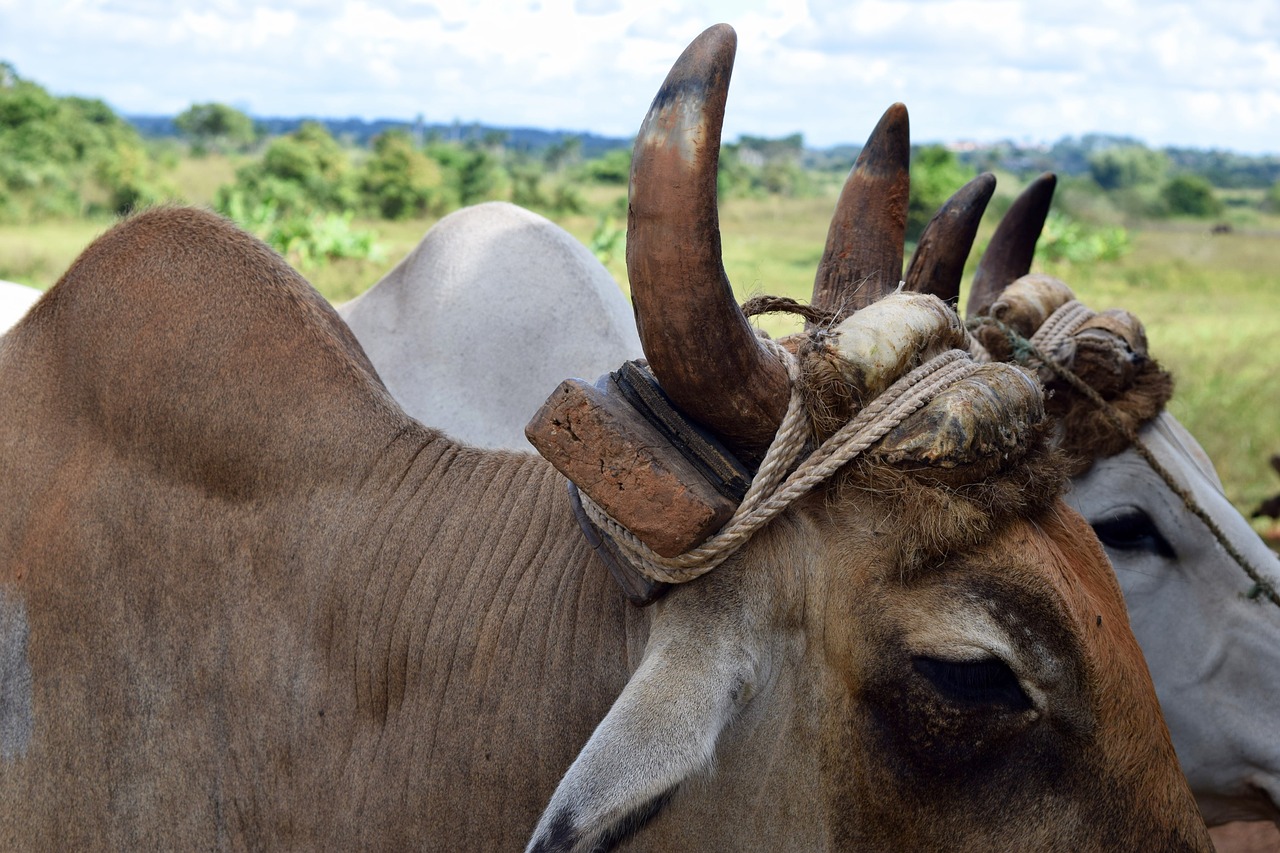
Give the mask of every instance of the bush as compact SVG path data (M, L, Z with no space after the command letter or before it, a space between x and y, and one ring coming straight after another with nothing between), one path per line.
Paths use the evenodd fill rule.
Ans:
M1161 196L1170 214L1207 218L1221 215L1224 209L1223 205L1215 196L1212 187L1206 179L1197 175L1179 175L1170 180L1161 190Z
M719 157L717 184L720 197L762 197L766 195L778 195L788 197L800 197L814 195L815 182L812 174L799 164L801 136L797 134L776 140L745 136L738 143L722 146Z
M1265 196L1263 202L1263 207L1273 212L1280 212L1280 181L1278 181L1270 187Z
M296 132L273 140L260 161L245 166L237 171L235 184L219 189L215 204L219 210L229 215L233 203L249 209L267 203L274 205L281 217L308 216L314 213L351 211L358 206L359 196L349 167L347 154L320 124L306 121Z
M99 208L120 213L140 204L152 202L165 195L155 169L137 132L101 101L76 97L55 97L36 84L19 77L10 65L0 63L0 189L5 194L0 213L8 219L34 219L83 215Z
M631 149L615 149L607 152L598 158L590 160L583 164L583 174L586 179L597 183L624 186L629 183L632 154Z
M910 189L907 214L907 240L917 241L935 212L959 189L974 176L971 169L961 164L952 152L940 145L924 146L916 152L910 167Z
M1120 227L1090 228L1056 211L1050 211L1036 248L1036 257L1048 263L1065 263L1073 265L1084 265L1117 260L1130 251L1130 243L1127 231Z
M409 135L403 131L388 131L375 138L372 155L365 163L359 177L359 187L367 205L385 219L398 220L429 214L440 215L446 210L446 196L443 173L439 164L415 147Z
M381 259L382 251L373 232L354 230L351 226L353 213L302 213L282 214L276 201L249 199L243 192L233 191L227 195L223 213L243 228L257 236L281 254L292 264L300 268L316 267L336 258Z
M543 170L539 165L527 159L522 158L508 164L507 168L512 186L511 199L512 203L528 208L549 208L551 204L550 200L544 192L541 185Z
M452 195L450 207L474 204L480 202L508 197L511 189L511 179L496 155L478 144L470 143L464 146L444 143L433 143L427 147L427 154L440 163L445 175L445 184Z
M211 148L242 150L255 141L256 135L253 120L242 112L222 103L206 103L193 105L174 119L177 129L192 142L194 153L203 153Z
M554 188L549 209L558 214L580 214L586 211L587 204L582 194L577 187L570 183L561 181Z
M326 213L304 217L295 216L277 222L264 238L293 265L303 268L321 265L332 259L349 258L381 260L382 250L376 243L376 235L371 231L358 231L351 227L353 213L348 212L341 214Z
M789 197L800 197L811 193L813 188L809 174L794 161L768 161L762 166L757 180L758 186L767 193Z
M717 176L717 195L721 199L759 195L755 180L754 170L744 162L737 146L722 146L719 156Z
M601 215L591 236L589 248L602 265L608 266L613 260L617 256L625 250L626 230L618 224L617 220L610 216Z
M1089 171L1096 183L1104 189L1113 190L1159 183L1168 169L1168 159L1166 155L1139 145L1113 146L1094 153L1088 157Z

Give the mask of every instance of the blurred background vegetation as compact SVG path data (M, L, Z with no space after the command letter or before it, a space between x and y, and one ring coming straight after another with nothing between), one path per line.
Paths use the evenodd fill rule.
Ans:
M373 284L415 245L435 220L462 206L499 198L530 208L560 223L591 249L626 291L624 248L630 140L532 130L384 121L255 119L224 103L195 104L176 117L120 117L100 100L56 96L0 62L0 278L48 288L89 241L129 209L171 201L212 206L271 244L335 303L350 299ZM1273 376L1280 353L1280 156L1245 156L1223 151L1151 148L1132 138L1091 134L1046 145L926 145L913 148L908 230L913 241L942 201L980 171L994 171L1000 180L973 258L1016 193L1042 170L1059 174L1059 192L1037 251L1037 268L1062 277L1094 308L1126 307L1145 320L1155 353L1180 380L1172 409L1207 448L1237 506L1245 512L1280 488L1265 459L1280 449L1280 390ZM859 151L856 145L814 150L797 134L777 139L743 136L721 148L719 183L725 266L741 297L765 292L807 299L836 195ZM761 325L774 334L791 330L786 320L765 317Z

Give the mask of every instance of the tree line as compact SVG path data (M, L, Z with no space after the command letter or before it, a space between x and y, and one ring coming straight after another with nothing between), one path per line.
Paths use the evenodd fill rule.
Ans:
M504 199L554 216L586 212L585 192L592 185L626 186L630 169L630 148L622 139L611 148L595 136L590 157L578 136L549 137L540 149L512 144L509 132L472 127L463 135L415 123L381 124L377 133L358 141L332 130L350 125L308 121L266 126L229 105L214 103L195 104L165 124L182 142L145 137L101 100L55 96L0 62L0 222L115 214L177 196L169 177L178 158L226 154L241 163L232 181L216 191L215 207L301 262L374 251L372 235L352 228L352 221L436 217L459 207L491 199ZM1055 219L1045 234L1046 253L1059 235L1063 257L1070 258L1092 245L1095 258L1124 252L1123 224L1133 218L1222 216L1224 189L1265 189L1254 202L1262 210L1280 211L1280 158L1246 158L1222 152L1155 151L1132 139L1094 135L1039 150L1006 145L960 151L933 144L914 148L908 228L913 239L944 199L982 169L1010 170L1022 180L1050 168L1063 178ZM778 139L745 135L721 148L719 186L722 198L775 195L802 196L832 192L852 166L858 150L850 145L819 152L806 149L800 133ZM619 228L605 220L624 215L620 209L601 212L601 252L619 239Z

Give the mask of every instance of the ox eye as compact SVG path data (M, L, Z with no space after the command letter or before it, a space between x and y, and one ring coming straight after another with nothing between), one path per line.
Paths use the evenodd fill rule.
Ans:
M1106 547L1121 551L1141 551L1157 554L1168 559L1176 557L1172 547L1160 532L1150 517L1140 509L1129 508L1112 517L1100 520L1092 523L1092 528L1099 539Z
M971 661L950 661L917 655L913 660L915 670L927 679L942 696L957 703L973 705L998 705L1017 711L1030 709L1033 705L1012 670L1002 660L992 657Z

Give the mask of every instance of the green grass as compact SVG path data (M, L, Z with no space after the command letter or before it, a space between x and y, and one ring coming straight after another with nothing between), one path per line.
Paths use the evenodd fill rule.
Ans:
M1113 265L1104 265L1074 276L1062 275L1087 304L1094 308L1121 307L1143 319L1152 352L1174 375L1178 383L1169 410L1197 437L1221 474L1228 497L1242 510L1251 511L1261 500L1280 491L1280 481L1265 462L1271 453L1280 453L1280 385L1276 379L1276 366L1280 361L1280 234L1210 234L1202 228L1180 231L1137 231L1132 254Z
M111 219L97 221L48 222L31 224L0 226L0 279L21 283L43 290L52 286L72 262L91 241L110 227Z
M212 206L218 189L235 181L235 170L248 161L248 157L216 153L211 153L201 157L188 156L179 158L169 179L177 190L178 196L192 204Z
M109 228L114 220L109 217L95 219L0 225L0 279L17 282L42 289L52 286L88 243ZM167 177L178 197L192 204L211 207L218 187L233 180L238 161L231 157L216 154L201 158L184 157L179 159L173 171Z
M1280 360L1280 217L1258 215L1250 228L1213 236L1207 223L1177 223L1131 231L1132 252L1118 262L1091 267L1046 269L1067 281L1091 308L1127 308L1145 321L1153 354L1174 372L1178 387L1169 408L1200 441L1216 465L1232 502L1246 513L1280 488L1280 481L1265 463L1270 454L1280 452L1280 386L1274 377ZM808 300L834 202L833 196L819 199L729 199L720 208L725 267L739 299L768 293ZM0 277L42 287L50 286L85 245L111 223L104 221L0 227ZM354 226L376 230L383 257L377 261L342 260L303 272L321 292L334 303L346 301L371 286L420 241L434 220L405 222L357 221ZM620 216L624 188L594 188L587 199L594 212L561 218L561 224L587 245L603 214ZM211 174L233 169L231 162L208 159L184 178L189 187L211 185ZM765 317L759 325L775 337L795 330L799 324L787 318ZM624 252L619 251L607 266L626 293ZM986 223L977 241L984 245L993 225Z
M374 231L377 235L378 260L339 259L303 272L316 288L335 305L352 299L373 285L418 244L437 219L391 222L380 220L355 220L352 228Z

